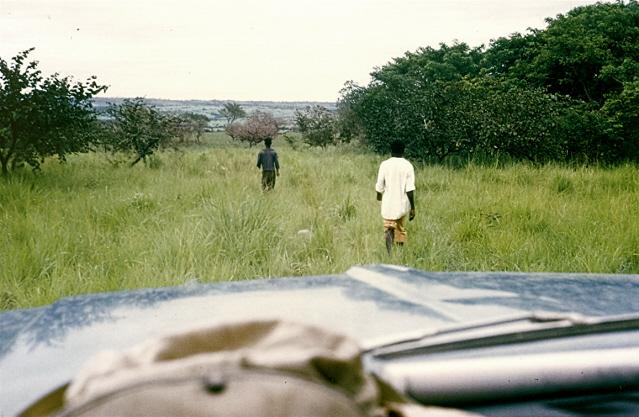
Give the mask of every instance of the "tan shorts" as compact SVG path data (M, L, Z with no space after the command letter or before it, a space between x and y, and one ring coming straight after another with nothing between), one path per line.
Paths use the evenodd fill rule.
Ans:
M384 233L388 230L394 230L394 243L405 243L407 236L406 228L405 230L404 224L406 217L405 215L401 218L396 220L384 219Z

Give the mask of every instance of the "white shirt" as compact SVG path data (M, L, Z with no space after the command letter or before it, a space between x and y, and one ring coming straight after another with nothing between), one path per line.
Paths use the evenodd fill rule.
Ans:
M392 220L396 220L408 214L410 210L410 203L406 193L415 190L415 180L414 169L411 163L403 158L395 157L391 157L380 164L376 185L376 192L383 193L381 205L381 214L384 219Z

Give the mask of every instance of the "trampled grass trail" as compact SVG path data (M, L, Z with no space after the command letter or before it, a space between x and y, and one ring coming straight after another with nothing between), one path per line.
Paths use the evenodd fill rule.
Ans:
M282 173L273 192L262 194L255 158L258 149L236 144L221 135L211 135L206 145L180 152L164 150L145 166L113 166L101 153L75 156L62 166L53 161L44 164L42 173L18 172L0 184L0 309L38 306L69 295L146 287L179 285L196 279L201 282L338 273L356 264L393 263L429 270L639 273L639 168L629 165L615 168L514 165L497 168L471 164L461 168L417 165L417 218L408 224L409 243L389 258L383 245L379 204L375 199L374 184L380 157L351 147L311 149L277 140L273 143L280 155Z

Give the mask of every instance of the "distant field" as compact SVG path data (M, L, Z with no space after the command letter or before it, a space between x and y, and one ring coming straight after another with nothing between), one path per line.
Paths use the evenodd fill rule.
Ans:
M209 127L218 130L223 130L227 121L219 112L227 102L223 100L172 100L156 99L146 98L145 102L162 112L175 113L180 113L189 112L204 115L209 118ZM287 128L294 125L295 116L295 112L312 105L320 105L334 111L335 107L335 103L331 102L285 102L263 101L236 101L249 114L258 111L268 112L281 121L282 127ZM121 104L124 98L116 98L98 97L93 100L94 106L99 113L104 113L109 104Z
M206 145L183 152L167 151L159 154L148 166L111 166L102 154L72 156L65 165L47 161L40 176L25 170L0 183L0 309L38 306L69 295L145 287L178 285L194 280L203 282L343 272L353 264L396 263L428 270L539 271L639 273L639 168L627 165L613 169L586 167L573 168L550 166L538 168L524 164L495 168L472 165L459 169L436 166L417 166L417 217L409 226L409 243L390 258L383 247L379 207L373 187L380 157L348 147L323 150L292 147L281 138L274 141L281 158L282 174L273 193L261 194L255 160L257 149L231 143L223 134L208 135ZM302 228L312 230L312 236L297 235Z

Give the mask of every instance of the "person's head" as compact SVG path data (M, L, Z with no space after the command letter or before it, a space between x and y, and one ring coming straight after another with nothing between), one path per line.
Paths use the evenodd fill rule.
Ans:
M404 143L400 140L396 139L392 141L390 145L391 149L391 155L394 156L399 157L403 156L405 147Z
M264 141L266 147L270 147L272 143L272 139L270 138L266 138Z

